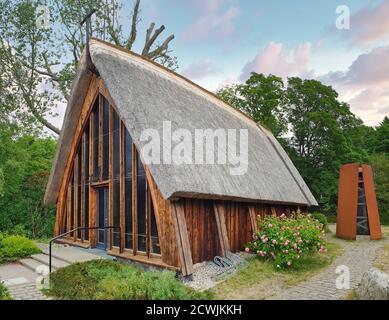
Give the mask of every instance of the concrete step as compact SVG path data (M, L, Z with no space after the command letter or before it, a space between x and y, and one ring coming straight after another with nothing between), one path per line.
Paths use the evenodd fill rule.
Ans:
M91 261L89 260L103 259L103 257L97 255L92 253L85 249L74 247L69 246L65 246L54 244L52 250L52 257L56 259L64 262L68 264L72 264L73 263ZM46 244L38 244L39 248L41 249L44 254L49 255L49 246Z
M69 248L69 246L65 246L56 244L53 244L52 251L52 258L56 258L56 259L60 260L69 264L74 263L59 253L64 249L67 248ZM37 243L37 245L41 250L43 254L48 255L49 255L49 244Z
M44 254L35 254L31 256L31 258L42 264L49 265L49 257L48 255L43 253ZM57 269L65 267L69 265L69 263L62 260L56 258L52 256L52 267L53 269Z
M25 267L26 267L36 273L37 267L42 266L42 263L36 260L29 258L25 258L27 259L23 259L19 260L19 263ZM57 269L54 266L53 265L53 271ZM48 266L45 264L44 264L44 265Z

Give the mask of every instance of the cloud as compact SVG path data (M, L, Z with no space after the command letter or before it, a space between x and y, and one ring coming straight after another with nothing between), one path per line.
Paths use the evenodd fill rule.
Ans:
M309 78L319 80L328 85L333 86L338 93L340 100L348 102L353 112L363 119L367 125L375 125L382 121L383 116L388 115L389 105L389 45L375 48L357 57L346 71L332 71L324 75L317 76L313 70L309 70L308 67L314 48L312 44L308 42L301 44L293 49L286 49L282 43L271 42L263 49L258 52L253 59L245 64L238 79L241 82L246 81L252 72L268 74L273 74L284 78L296 75L305 79Z
M214 75L214 74L219 72L221 70L215 66L210 60L206 59L203 60L200 60L191 64L183 71L183 75L192 80L201 80L205 78L210 75Z
M200 0L195 2L199 15L191 25L183 32L182 37L183 41L195 41L202 40L210 36L213 38L221 37L225 37L235 33L235 22L240 15L239 7L231 6L224 10L222 9L222 5L226 3L221 0L212 0L208 1L204 0Z
M375 48L367 53L360 55L350 66L345 72L331 72L318 78L320 80L325 83L333 86L340 94L340 98L350 103L351 109L355 112L368 124L376 124L381 121L383 116L388 114L389 100L389 46Z
M360 10L355 14L351 16L350 23L350 28L349 32L343 34L347 37L349 37L352 43L357 44L368 45L380 40L384 40L389 39L389 1L383 0L378 5L374 6L369 6L365 7Z
M215 12L220 8L223 3L224 0L195 0L195 4L198 5L199 9L204 12Z
M285 49L282 43L270 42L267 47L257 53L253 60L248 62L243 68L242 72L239 78L241 81L245 81L249 77L251 72L263 73L266 74L274 74L278 76L285 77L295 75L299 75L303 73L308 73L307 69L311 54L311 44L308 42L301 44L296 48L291 50Z

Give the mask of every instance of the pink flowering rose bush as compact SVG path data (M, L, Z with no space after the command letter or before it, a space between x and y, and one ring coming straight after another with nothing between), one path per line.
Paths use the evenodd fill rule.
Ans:
M275 266L280 269L283 268L289 268L298 265L303 257L311 254L318 253L320 254L326 252L326 244L324 226L316 219L309 215L305 215L300 212L297 212L288 217L284 214L280 216L266 216L263 220L259 218L259 231L253 235L253 241L247 244L245 251L253 253L262 259L273 261Z

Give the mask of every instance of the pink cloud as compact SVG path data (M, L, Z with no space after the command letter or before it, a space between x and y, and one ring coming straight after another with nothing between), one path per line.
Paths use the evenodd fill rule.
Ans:
M340 98L350 103L351 109L364 120L367 124L374 125L380 122L383 116L388 114L389 100L389 46L375 48L367 53L360 55L345 72L332 72L319 78L322 82L332 85L340 94Z
M220 71L210 60L206 59L192 63L183 71L183 75L192 80L199 80L203 79Z
M254 72L268 74L272 74L283 77L302 74L307 72L307 68L311 55L311 44L307 42L300 45L296 48L291 50L285 49L282 43L270 42L267 47L257 53L253 60L248 62L244 67L240 76L240 80L244 81L249 77L251 72Z
M356 44L368 45L380 40L384 40L389 39L389 1L384 0L377 5L373 7L369 6L363 8L350 18L350 29L348 33L344 33L345 37L350 37L351 41Z
M196 0L195 2L198 7L204 12L215 12L220 8L223 3L223 0Z
M349 103L352 111L362 118L367 125L377 125L388 112L389 108L389 45L372 49L371 51L360 55L350 66L347 71L333 71L318 77L314 71L308 69L310 59L315 48L309 42L301 44L293 49L286 49L282 43L271 42L264 49L260 50L252 60L246 63L242 70L239 80L243 82L249 77L251 72L277 75L283 78L296 75L302 78L310 78L317 79L328 85L332 85L339 94L340 100L345 101Z
M201 40L211 35L221 37L225 37L234 33L235 31L235 22L241 13L238 7L231 6L225 10L222 10L222 6L225 2L221 0L213 0L209 1L203 0L195 1L195 6L199 12L198 16L192 24L183 32L182 37L183 41L192 41Z

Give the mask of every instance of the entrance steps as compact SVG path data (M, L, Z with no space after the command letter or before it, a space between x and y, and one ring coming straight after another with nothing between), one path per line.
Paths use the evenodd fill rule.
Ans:
M102 257L91 253L76 247L54 244L52 248L52 270L54 271L67 266L73 263L91 261L89 260L103 259ZM29 258L19 260L20 264L26 267L35 272L39 266L44 266L49 267L49 245L39 243L38 246L42 251L42 253L33 255Z

